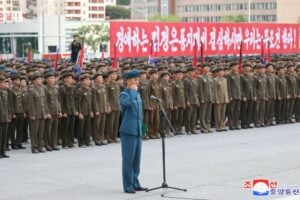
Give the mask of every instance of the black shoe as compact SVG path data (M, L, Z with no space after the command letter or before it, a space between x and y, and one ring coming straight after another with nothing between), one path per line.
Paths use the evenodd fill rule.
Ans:
M102 143L95 143L96 146L102 146Z
M133 190L126 190L125 193L135 194L136 192Z
M36 154L40 152L36 149L33 149L32 152L34 154Z
M255 128L253 126L249 125L248 128Z
M20 149L25 149L27 148L21 145L23 144L19 144L18 147Z
M247 126L243 126L240 128L244 129L248 129L248 127Z
M1 156L4 158L8 158L11 157L5 154Z
M136 188L135 191L144 191L148 190L148 188L140 187L138 188Z
M52 151L52 148L50 147L46 147L46 151Z
M229 130L235 130L235 128L233 127L229 127Z
M13 145L10 147L14 150L18 150L20 148L16 145Z
M221 129L221 131L229 131L226 129Z
M47 152L43 149L42 149L37 150L41 153L44 153Z
M57 147L53 147L52 150L54 151L58 151L61 150Z

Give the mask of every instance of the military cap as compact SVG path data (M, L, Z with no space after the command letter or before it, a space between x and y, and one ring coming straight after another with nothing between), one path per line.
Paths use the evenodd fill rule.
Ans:
M167 71L162 71L160 74L160 76L161 78L165 76L165 75L169 75L170 77L170 73Z
M13 80L20 79L20 74L17 72L13 71L12 73L11 71L11 79Z
M129 79L137 77L140 77L140 71L138 70L132 70L123 74L124 79Z
M252 67L251 63L245 62L247 63L244 63L242 67L244 68L245 67L251 67L252 69Z
M211 67L211 64L209 63L205 63L201 64L201 66L202 68L207 67Z
M79 77L80 81L87 79L90 79L90 74L86 72L81 74L80 75Z
M148 72L145 70L140 70L140 74L144 74Z
M285 66L283 64L279 64L276 68L276 70L285 69Z
M69 71L70 72L66 72L62 73L61 78L64 79L68 77L73 77L73 73Z
M0 80L1 82L5 81L6 77L5 76L0 74Z
M294 67L296 67L295 64L296 63L290 62L289 61L286 65L287 68Z
M224 69L224 67L218 66L220 67L215 67L212 69L212 73L216 73L217 72L225 70Z
M23 75L21 75L20 78L20 80L24 80L27 81L27 77Z
M232 62L229 64L229 68L230 68L234 66L239 65L239 63L237 62Z
M182 73L185 71L181 68L177 68L174 72L175 74Z
M267 63L265 66L267 69L269 66L273 66L274 68L275 64L271 62Z
M186 72L195 71L195 68L191 66L188 66L185 71Z
M4 66L0 66L0 71L5 71L6 69L6 67Z
M265 68L264 64L259 63L255 65L255 69L256 67L257 69L260 68Z
M100 76L104 77L103 76L103 74L101 73L96 73L93 77L94 80L98 78Z
M121 79L123 79L123 78L122 74L118 74L116 80L117 81Z
M44 78L47 78L51 76L55 76L55 73L52 71L48 71L44 74Z
M156 68L152 68L149 72L150 76L151 75L155 73L159 73L158 72Z
M110 69L107 73L108 76L113 73L116 73L118 71L115 69Z
M34 72L31 77L31 79L32 81L38 79L36 78L41 78L42 76L40 72Z

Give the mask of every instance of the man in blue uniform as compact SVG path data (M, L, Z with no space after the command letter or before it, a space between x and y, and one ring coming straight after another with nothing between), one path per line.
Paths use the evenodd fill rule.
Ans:
M134 193L137 191L143 191L147 189L140 186L138 178L140 171L141 148L142 136L143 110L141 97L138 91L139 80L140 72L137 70L133 70L128 72L123 75L126 80L127 78L127 88L120 94L120 98L121 110L122 119L119 131L120 132L122 152L122 167L123 185L123 189L125 193Z

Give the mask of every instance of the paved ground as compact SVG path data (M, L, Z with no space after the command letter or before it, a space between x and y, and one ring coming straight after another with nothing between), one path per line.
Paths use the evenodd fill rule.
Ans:
M190 199L229 200L267 199L259 197L253 198L250 190L243 189L244 180L251 180L257 178L265 178L278 181L280 186L293 185L300 186L300 123L266 128L216 133L204 135L180 136L167 139L167 181L170 186L182 187L188 189L187 193L170 190L166 193L167 198ZM29 153L29 147L24 151L12 151L8 152L11 158L0 160L0 199L15 200L122 200L136 199L149 200L163 199L160 196L162 190L148 193L140 192L135 195L123 194L121 187L121 170L120 143L101 147L78 148L36 155ZM140 180L144 186L151 187L159 186L162 182L161 140L152 140L143 142L142 172ZM296 200L300 198L294 197L289 200ZM277 196L269 199L281 198Z

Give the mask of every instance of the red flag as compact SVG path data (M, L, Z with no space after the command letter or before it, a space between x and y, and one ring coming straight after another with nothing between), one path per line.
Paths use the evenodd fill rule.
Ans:
M271 62L271 56L270 45L270 41L268 41L268 50L267 61L270 62Z
M30 58L32 58L31 51L30 47L28 47L27 52L27 59L28 63L30 63L32 59Z
M264 62L264 46L263 39L262 37L261 44L261 60L263 64Z
M82 43L82 46L80 52L80 56L79 60L80 68L82 69L83 68L84 54L84 43Z
M200 42L201 46L201 63L203 64L205 62L204 53L204 47L202 42Z
M158 57L158 48L159 50L158 45L159 47L158 39L156 39L156 46L155 57Z
M116 50L117 52L116 45L114 45L114 53L112 67L114 69L118 68L117 67L117 54Z
M195 40L194 46L193 59L193 65L195 69L197 66L197 49L198 47L196 39Z
M240 44L240 48L239 63L239 73L243 72L242 71L242 63L243 49L243 42L242 40Z
M101 55L101 59L104 60L104 49L102 44L101 43L101 48L102 52Z
M59 57L59 49L58 47L56 54L56 56L54 62L53 69L54 67L54 73L56 71Z

